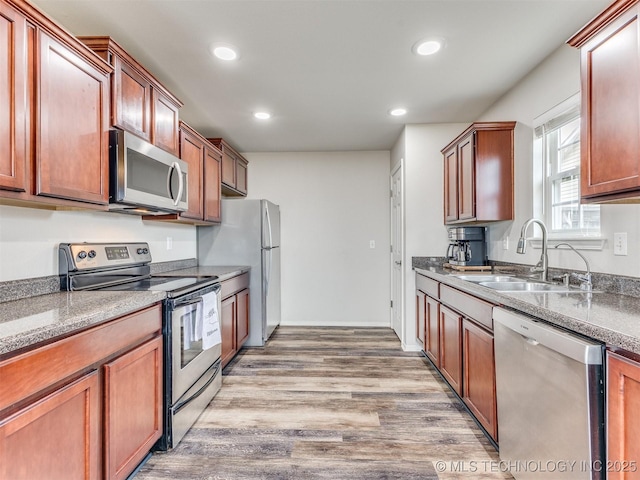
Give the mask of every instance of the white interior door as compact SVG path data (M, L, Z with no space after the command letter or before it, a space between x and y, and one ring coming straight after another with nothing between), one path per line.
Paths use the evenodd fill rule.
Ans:
M399 166L392 172L391 183L391 248L392 276L391 283L392 287L391 298L391 305L392 327L403 344L405 340L403 337L403 300L404 296L403 273L403 208L402 185L402 161Z

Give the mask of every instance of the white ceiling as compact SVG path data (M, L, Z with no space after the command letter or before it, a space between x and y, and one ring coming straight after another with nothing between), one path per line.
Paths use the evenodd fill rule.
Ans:
M611 2L608 0L76 0L34 0L35 4L76 35L110 35L185 103L180 117L206 136L223 136L242 151L390 150L405 123L472 122L513 85ZM447 42L443 51L431 57L416 57L410 47L422 37L443 36ZM210 46L217 42L231 43L240 50L240 58L232 63L223 63L210 55ZM404 106L410 111L405 117L393 118L387 112L395 106ZM252 112L265 109L273 113L271 121L257 121Z

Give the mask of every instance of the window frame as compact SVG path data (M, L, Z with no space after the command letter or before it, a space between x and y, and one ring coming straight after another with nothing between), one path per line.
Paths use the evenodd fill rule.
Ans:
M554 194L553 189L554 183L565 177L578 174L578 193L580 186L580 166L578 165L568 170L553 174L549 174L549 166L552 161L557 165L557 158L550 162L546 151L548 147L546 143L548 133L545 133L545 129L552 129L552 132L558 132L561 127L580 117L580 93L578 92L533 120L533 177L534 211L537 217L542 219L548 227L549 239L560 241L568 240L577 241L586 249L602 249L604 243L601 235L602 229L602 222L601 211L598 230L566 229L555 229L553 220ZM583 205L579 203L581 211ZM589 208L595 205L588 205Z

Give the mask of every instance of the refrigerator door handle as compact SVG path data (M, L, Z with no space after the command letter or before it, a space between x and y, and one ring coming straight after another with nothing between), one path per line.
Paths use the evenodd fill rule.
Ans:
M264 202L264 205L268 229L269 235L269 242L267 246L268 248L272 248L273 246L272 234L271 221L269 210L267 202Z
M272 263L272 253L273 255L272 249L268 249L267 252L267 262L264 281L265 283L265 297L268 296L270 279L271 275Z

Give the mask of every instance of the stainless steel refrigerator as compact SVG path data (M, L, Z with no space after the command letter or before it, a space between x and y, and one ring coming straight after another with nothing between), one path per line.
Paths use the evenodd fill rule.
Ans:
M280 263L280 213L279 206L266 200L238 199L222 199L222 225L213 227L198 228L198 265L247 265L251 267L250 278L250 333L246 346L263 346L280 322L281 316Z

